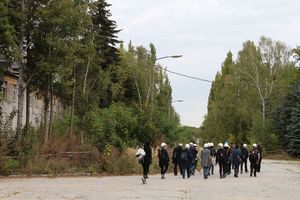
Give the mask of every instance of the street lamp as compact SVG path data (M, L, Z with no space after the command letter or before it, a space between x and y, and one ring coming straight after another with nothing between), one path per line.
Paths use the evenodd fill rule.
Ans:
M157 60L159 60L169 58L179 58L183 56L181 55L168 55L170 56L165 56L157 58L155 60L151 70L152 70L150 74L150 94L151 106L151 110L153 107L152 105L153 103L154 94L153 96L154 90L154 69L156 65L155 64Z
M155 59L155 61L167 58L179 58L183 56L181 55L173 55L171 56L166 56L160 57Z
M171 103L182 102L185 100L174 100L172 101L171 102ZM169 110L168 115L170 119L171 108L171 105L169 105Z

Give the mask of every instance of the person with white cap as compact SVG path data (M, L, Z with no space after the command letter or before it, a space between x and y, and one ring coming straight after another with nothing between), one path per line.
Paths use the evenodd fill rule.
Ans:
M180 164L182 168L182 177L184 180L186 172L187 173L187 177L188 179L191 175L190 166L192 161L192 157L190 151L189 152L190 146L189 144L186 144L185 147L181 153L180 158Z
M224 148L227 153L227 159L228 157L227 162L225 166L225 169L227 173L227 175L230 175L231 173L231 164L230 160L229 162L230 158L231 151L227 142L224 143Z
M249 155L250 167L250 174L251 178L253 173L254 177L256 177L257 163L258 165L259 157L260 157L259 152L257 149L257 144L254 143L253 145L253 149L251 150Z
M214 166L215 162L216 152L214 148L214 144L212 143L208 143L210 152L210 157L211 161L209 169L209 176L210 174L210 170L212 175L214 174Z
M221 143L218 144L218 149L216 155L216 163L220 164L219 165L219 171L220 177L221 179L226 177L227 168L226 167L228 160L227 153L225 149L223 148L223 144Z
M208 144L206 142L204 145L204 148L201 152L200 156L201 160L201 164L203 168L203 171L204 179L207 179L208 177L210 162L210 152L208 148Z
M241 169L241 175L243 172L243 164L245 167L245 172L248 173L247 162L249 153L247 148L247 144L243 143L245 144L241 144L241 152L242 156Z
M161 178L164 179L165 179L165 173L167 172L169 164L169 157L168 153L166 149L167 144L163 142L162 144L161 142L161 148L160 148L158 153L159 161L159 165L161 169Z
M192 157L192 159L190 167L190 172L193 176L195 172L195 164L197 157L198 152L196 148L196 147L193 142L190 142L190 146L189 150Z

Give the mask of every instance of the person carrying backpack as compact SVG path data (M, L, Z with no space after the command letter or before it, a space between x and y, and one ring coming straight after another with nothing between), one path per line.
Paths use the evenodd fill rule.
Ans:
M247 148L247 144L242 144L241 149L242 158L241 167L241 175L243 172L243 163L245 167L245 172L248 173L247 162L249 153Z
M225 149L223 148L223 144L221 143L219 143L218 146L219 147L216 154L216 163L220 164L219 165L219 169L220 179L225 178L226 176L227 170L226 166L228 161L227 153Z
M142 162L143 168L143 176L145 179L148 178L149 169L150 165L152 162L152 150L150 146L150 143L148 142L146 142L144 146L144 148L145 154L143 164Z
M207 179L208 177L210 162L210 150L208 148L208 144L206 143L204 144L204 148L201 152L200 156L201 160L201 164L203 168L203 171L204 179Z
M239 145L237 144L236 143L232 152L232 162L234 170L234 177L238 178L239 169L239 165L240 165L242 159L241 158L241 150L239 149Z
M161 179L165 179L165 173L167 172L169 164L169 157L168 153L166 149L166 143L161 143L161 148L159 150L158 155L159 161L159 165L161 169Z
M193 159L189 149L190 147L190 145L188 144L186 144L184 149L183 150L180 155L180 163L182 170L182 177L184 180L186 172L187 173L187 177L188 179L191 175L190 167L192 162L192 158Z
M255 178L256 177L257 163L258 165L259 157L260 157L259 152L257 148L257 144L253 144L253 148L250 152L249 156L250 166L250 174L251 178L253 173Z
M143 167L143 172L144 170L144 159L146 154L143 148L143 146L140 146L137 151L135 155L137 157L138 161ZM146 179L144 175L144 171L143 173L142 182L144 184L146 183Z

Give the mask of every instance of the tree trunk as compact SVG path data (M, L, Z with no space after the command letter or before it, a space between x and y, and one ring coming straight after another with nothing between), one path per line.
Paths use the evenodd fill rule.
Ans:
M53 91L52 78L52 74L50 74L50 83L49 81L50 89L50 111L49 124L48 139L49 139L52 134L52 130L53 118Z
M70 135L73 135L74 118L74 114L75 102L75 98L76 86L75 71L75 67L74 65L73 72L73 84L72 99L71 111L70 122Z
M48 81L46 88L48 89L46 89L46 93L44 99L44 143L47 144L49 140L49 130L48 126L49 122L48 118L49 114L49 93L50 85Z
M29 129L30 119L30 86L28 82L26 89L26 127L25 125L26 133Z
M19 49L21 56L19 64L19 69L18 88L18 101L17 120L17 133L20 137L21 134L22 126L23 115L24 97L24 64L25 66L24 60L25 62L24 55L25 55L24 50L24 44L25 38L24 29L24 25L21 25L21 36L20 40ZM22 13L24 13L26 4L25 5L25 0L22 0L21 5Z

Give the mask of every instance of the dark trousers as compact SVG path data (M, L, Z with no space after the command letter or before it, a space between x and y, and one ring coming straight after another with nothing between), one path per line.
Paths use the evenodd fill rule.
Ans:
M223 178L226 176L226 163L222 162L219 162L219 169L220 177Z
M255 177L256 177L257 163L255 162L251 162L250 167L250 176L252 176L253 172Z
M247 173L248 172L247 165L247 159L243 160L242 159L241 166L241 175L243 172L243 163L245 167L245 172Z
M214 174L214 164L213 163L211 164L210 165L211 174Z
M177 170L179 166L180 175L181 173L182 175L182 169L180 164L176 163L174 163L174 175L177 175Z
M144 177L148 177L149 170L150 162L145 162L142 164L143 168L143 175Z
M231 163L229 161L226 165L226 171L228 175L231 173Z
M190 170L189 168L182 168L182 177L185 178L185 174L187 173L187 174L188 179L191 175Z
M260 158L257 165L257 172L260 172L261 170L261 165L262 157L260 157Z
M169 163L160 163L160 165L159 165L161 169L161 174L163 175L167 172Z
M239 172L239 164L235 164L233 165L234 169L234 176L237 177Z

